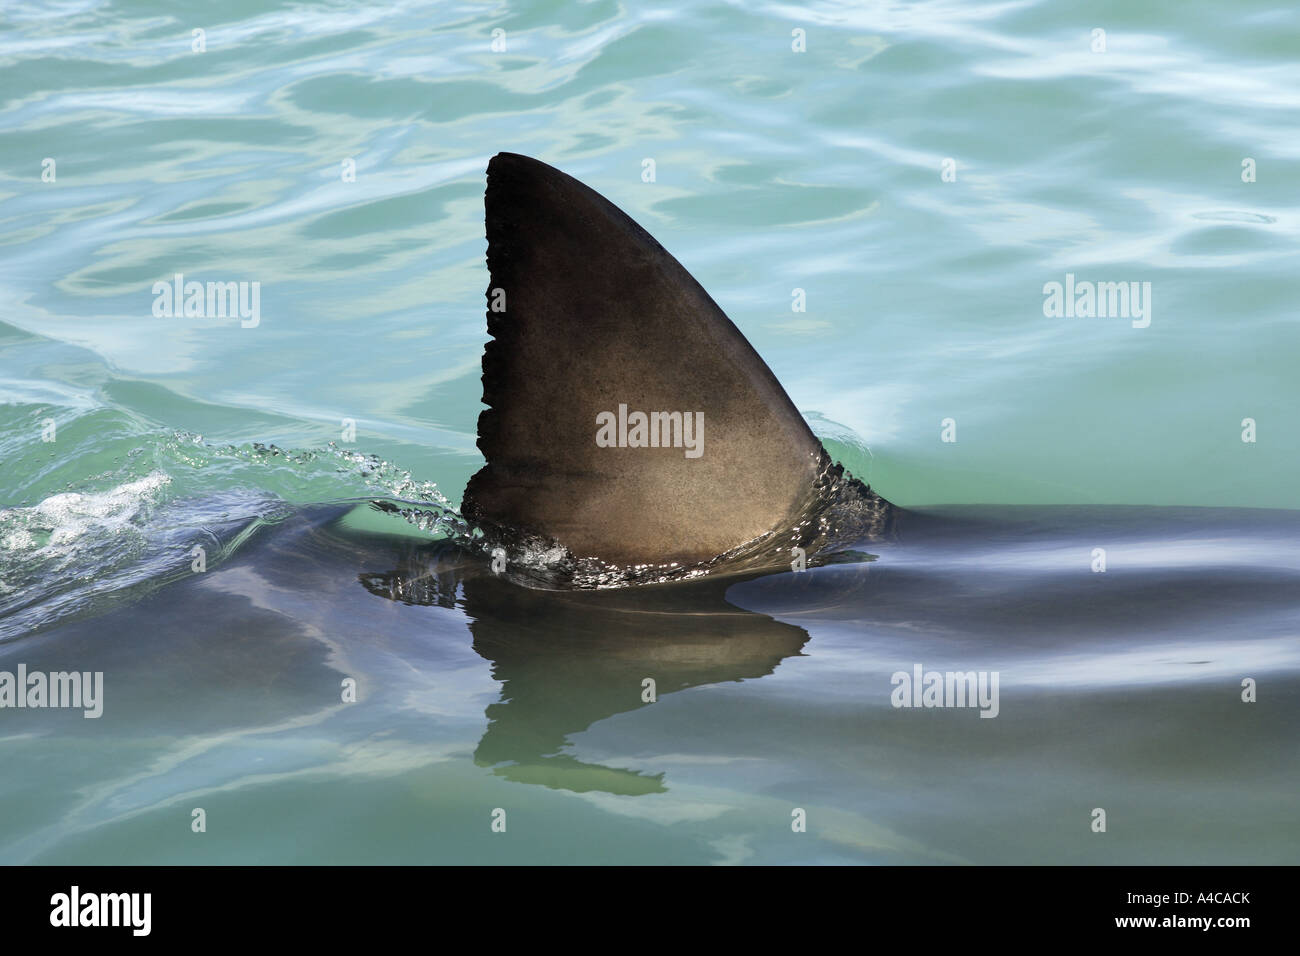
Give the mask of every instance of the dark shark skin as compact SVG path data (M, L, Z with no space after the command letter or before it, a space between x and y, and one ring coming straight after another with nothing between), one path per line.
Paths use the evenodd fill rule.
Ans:
M501 152L489 163L485 204L489 271L488 341L483 358L484 404L478 425L478 445L487 462L467 485L461 510L469 520L556 541L577 558L593 557L614 566L703 562L766 534L793 527L817 496L830 459L777 380L742 334L685 268L626 214L578 180L530 157ZM703 412L703 454L689 459L680 447L600 447L596 441L598 414L617 411L622 404L630 411ZM862 500L884 503L859 482L852 482ZM505 310L492 311L503 292Z

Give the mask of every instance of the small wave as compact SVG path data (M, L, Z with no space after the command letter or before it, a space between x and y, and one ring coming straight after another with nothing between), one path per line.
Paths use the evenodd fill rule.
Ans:
M1193 213L1192 218L1205 221L1264 224L1273 224L1278 221L1276 217L1264 214L1238 210L1216 210Z
M0 510L0 639L0 643L40 630L58 621L152 589L190 572L201 548L205 565L213 565L228 555L252 525L276 520L286 513L283 503L272 496L224 495L205 500L166 502L165 493L172 479L159 471L96 493L69 492L54 495L34 506Z
M191 433L179 432L135 444L114 470L48 495L34 504L0 509L0 643L38 631L66 618L92 612L112 602L133 598L202 567L208 570L224 561L259 529L284 519L297 504L370 500L403 517L433 537L470 536L458 514L433 483L415 479L410 472L375 455L330 446L320 449L293 450L266 444L214 445Z

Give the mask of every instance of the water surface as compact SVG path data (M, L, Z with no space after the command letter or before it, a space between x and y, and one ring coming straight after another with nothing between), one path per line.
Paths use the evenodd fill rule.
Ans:
M1296 862L1299 438L1296 391L1300 37L1295 11L1261 1L1190 10L1183 4L984 2L622 5L606 2L232 4L183 15L166 3L7 2L0 29L0 668L104 670L105 714L0 710L0 862ZM499 580L444 540L466 479L482 464L474 443L484 325L483 169L499 149L530 154L571 172L628 211L690 269L759 350L828 445L885 497L912 510L895 538L859 544L860 560L790 573L594 595L541 594ZM890 677L914 667L1001 673L1001 711L893 708ZM261 283L261 322L154 316L152 286L174 277ZM1151 282L1151 322L1043 315L1043 285L1069 275L1091 282ZM371 506L372 499L425 510L421 528ZM193 808L208 810L208 833L190 832ZM1089 829L1095 807L1108 810L1106 834ZM1258 681L1258 702L1242 703L1242 679ZM493 809L507 810L507 833L490 832ZM343 678L357 680L358 702L341 702ZM791 832L792 809L807 810L807 833Z

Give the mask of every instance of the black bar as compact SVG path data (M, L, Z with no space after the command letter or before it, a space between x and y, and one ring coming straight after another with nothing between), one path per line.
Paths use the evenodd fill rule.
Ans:
M1287 927L1292 867L1006 867L935 868L779 867L715 870L710 868L372 867L10 867L0 870L0 913L7 943L37 936L52 941L76 933L78 942L140 938L211 943L285 937L301 944L380 941L388 930L423 929L423 939L437 947L441 928L459 938L486 930L485 943L507 926L526 933L534 925L541 941L555 933L588 933L599 926L625 934L626 945L660 945L666 928L702 923L737 939L782 924L797 936L835 926L866 942L890 937L913 942L915 953L964 942L1042 938L1132 938L1139 943L1200 937L1230 944ZM72 887L76 885L83 915L99 910L100 894L149 894L148 935L135 933L143 924L143 895L137 909L126 909L119 896L108 903L121 908L120 926L53 926L70 908ZM60 895L67 897L68 910L58 913ZM1209 928L1189 922L1210 919Z

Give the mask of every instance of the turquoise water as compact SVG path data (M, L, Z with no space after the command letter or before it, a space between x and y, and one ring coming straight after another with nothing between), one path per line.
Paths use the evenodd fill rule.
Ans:
M105 670L105 717L0 710L0 861L74 861L1295 862L1297 631L1297 279L1300 161L1300 13L1264 4L984 3L742 4L229 4L190 15L160 3L5 3L0 25L0 664ZM821 435L887 499L930 516L861 565L576 607L502 589L456 556L430 591L420 551L482 460L474 446L484 321L483 169L501 149L533 155L573 174L625 209L689 268L753 343ZM1003 669L999 719L891 709L888 675L913 665ZM188 279L260 283L258 322L155 316L154 282ZM1149 319L1044 315L1044 285L1078 281L1150 283ZM302 508L376 497L427 510L423 529L370 508ZM640 678L666 666L682 689L642 706ZM1111 800L1125 824L1093 835L1087 813ZM1241 677L1261 680L1258 704L1239 702ZM340 704L343 675L359 679L359 703ZM790 833L791 807L809 810L808 834ZM190 811L209 808L209 833L191 834ZM191 574L194 544L204 543L211 569ZM1110 549L1106 575L1090 571L1094 547ZM507 835L488 829L496 807L511 814Z

